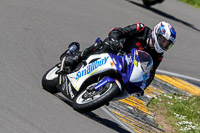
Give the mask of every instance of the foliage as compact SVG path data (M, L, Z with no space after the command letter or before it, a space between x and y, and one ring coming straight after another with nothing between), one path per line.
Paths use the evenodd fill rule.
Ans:
M182 132L187 133L199 133L200 131L200 97L195 96L189 97L187 96L171 95L164 94L158 98L151 101L149 107L149 108L153 109L154 113L156 111L163 110L164 107L167 111L167 112L165 115L165 119L167 119L170 125L176 130L182 133Z
M200 0L178 0L188 4L198 8L200 8Z

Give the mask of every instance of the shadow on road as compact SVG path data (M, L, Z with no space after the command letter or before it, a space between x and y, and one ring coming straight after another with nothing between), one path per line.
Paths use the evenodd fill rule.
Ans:
M99 116L92 112L87 112L89 113L83 113L83 115L103 125L107 127L120 133L130 133L130 132L121 127L121 126L113 121L103 118L99 117ZM54 94L54 95L70 106L72 107L72 102L71 102L62 96L58 94Z
M66 98L65 98L62 96L58 94L54 94L54 95L67 104L72 107L72 102Z
M120 133L130 133L130 132L124 129L118 124L110 120L99 117L99 116L92 112L87 112L89 113L85 113L84 115L89 118L96 121L97 122L107 127L116 131Z
M199 32L200 32L200 29L197 28L193 25L189 23L179 19L171 15L157 9L151 7L147 7L143 5L136 2L130 0L126 0L126 1L138 6L150 11L154 13L162 16L167 18L181 23L184 24L184 25L189 27Z

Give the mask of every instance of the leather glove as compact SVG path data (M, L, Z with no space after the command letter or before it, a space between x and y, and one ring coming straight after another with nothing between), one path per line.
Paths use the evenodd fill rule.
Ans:
M118 51L120 48L120 42L117 40L113 38L111 38L110 41L110 48L114 51Z
M107 38L105 42L108 46L109 44L110 49L117 52L120 48L121 46L120 47L120 42L117 40L113 38Z

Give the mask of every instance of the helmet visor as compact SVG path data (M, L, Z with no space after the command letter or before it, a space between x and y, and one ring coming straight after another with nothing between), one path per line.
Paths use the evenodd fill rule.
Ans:
M160 34L157 36L158 43L162 49L166 51L170 48L172 48L170 47L174 44L172 42L168 40L163 36Z

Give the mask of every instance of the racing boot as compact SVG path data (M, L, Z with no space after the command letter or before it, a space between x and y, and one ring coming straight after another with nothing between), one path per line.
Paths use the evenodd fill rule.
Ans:
M80 46L81 45L77 42L72 42L68 47L68 48L62 55L61 53L60 59L61 61L63 57L66 56L71 56L78 52L79 52Z
M64 59L62 58L66 56L65 63L65 68L64 73L66 73L67 74L72 72L73 68L74 68L78 65L76 64L79 64L81 57L80 58L81 52L79 51L80 47L80 44L77 42L72 42L69 46L67 50L60 56L60 60Z

